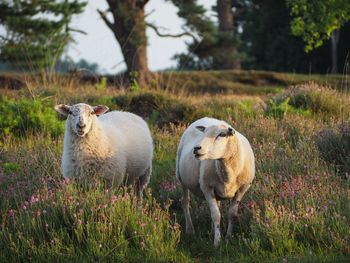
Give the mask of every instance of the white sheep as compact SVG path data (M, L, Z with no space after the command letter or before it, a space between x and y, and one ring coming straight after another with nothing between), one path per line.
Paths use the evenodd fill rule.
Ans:
M153 145L151 134L149 129L145 121L137 115L127 112L115 111L104 114L109 108L106 106L97 106L93 107L86 104L80 103L72 106L62 104L55 106L55 110L64 115L68 115L65 130L62 163L62 168L64 177L69 178L80 178L86 183L91 182L91 176L98 174L102 175L107 185L116 187L123 183L136 186L136 193L138 198L142 199L142 190L145 185L149 183L152 167Z
M187 233L195 233L189 211L190 191L199 197L204 198L208 203L213 224L214 236L214 246L217 247L221 240L220 227L220 213L219 206L220 200L232 199L228 213L228 226L226 238L230 238L232 234L232 222L233 216L237 216L238 208L239 203L245 193L250 187L255 176L255 164L253 151L247 139L241 134L233 129L230 125L223 121L211 118L205 117L194 122L187 128L182 137L178 148L176 164L176 175L182 186L183 190L183 198L182 203L185 215Z

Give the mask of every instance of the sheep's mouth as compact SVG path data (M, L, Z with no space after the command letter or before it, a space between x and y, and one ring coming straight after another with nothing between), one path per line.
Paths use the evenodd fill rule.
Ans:
M83 136L84 135L84 131L82 130L78 130L77 133L79 136Z
M202 156L204 156L204 154L196 153L195 156L196 159L201 159Z

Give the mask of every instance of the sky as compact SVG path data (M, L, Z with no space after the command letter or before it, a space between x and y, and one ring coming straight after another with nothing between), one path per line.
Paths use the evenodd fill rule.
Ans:
M87 34L74 33L73 37L77 43L69 45L67 51L67 55L71 57L74 61L84 59L91 63L96 62L99 66L100 73L104 74L108 73L112 74L122 71L126 68L119 45L112 32L105 24L98 14L96 10L99 9L103 11L107 10L107 4L105 0L89 0L84 13L73 17L70 27L85 31ZM191 42L192 38L187 36L180 38L164 38L158 37L152 29L148 28L146 33L148 37L148 63L150 70L155 71L175 67L176 61L170 59L177 53L186 52L186 41ZM146 7L146 14L148 14L146 21L154 24L160 27L162 33L176 34L184 32L181 27L185 23L176 14L178 9L168 1L162 0L150 0ZM200 0L199 3L204 5L208 9L217 2L213 0ZM213 12L207 13L215 20Z

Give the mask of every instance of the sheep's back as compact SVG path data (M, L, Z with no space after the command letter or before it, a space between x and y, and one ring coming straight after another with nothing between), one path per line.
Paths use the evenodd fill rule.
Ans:
M140 117L132 113L119 111L114 111L100 116L99 119L105 131L106 135L110 140L112 145L114 145L118 150L118 154L122 154L126 159L126 172L132 181L134 176L139 176L145 170L151 167L152 163L153 149L152 137L149 129L145 121Z

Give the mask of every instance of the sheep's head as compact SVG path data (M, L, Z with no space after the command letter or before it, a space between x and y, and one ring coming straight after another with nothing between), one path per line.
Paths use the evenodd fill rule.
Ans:
M79 103L72 106L61 104L55 106L55 110L60 113L64 115L68 115L67 121L72 130L76 135L80 137L84 137L90 130L93 119L96 118L96 115L100 115L104 113L108 110L108 107L101 105L92 107L92 106L83 103Z
M193 153L198 160L211 159L220 159L224 158L228 151L227 147L229 147L231 138L233 138L235 131L232 127L230 127L223 125L215 125L207 127L201 126L195 127L204 134L203 136L197 145L196 144L193 150Z

